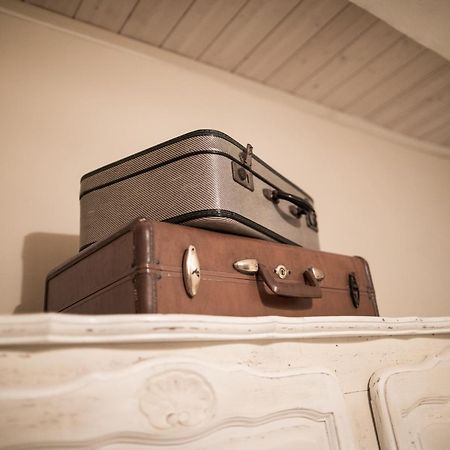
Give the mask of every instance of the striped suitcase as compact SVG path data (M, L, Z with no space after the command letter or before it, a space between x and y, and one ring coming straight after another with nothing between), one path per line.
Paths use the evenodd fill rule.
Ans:
M98 169L83 176L81 180L80 201L80 245L81 249L112 234L136 218L140 217L266 239L319 250L317 217L313 205L313 199L301 189L281 175L252 153L251 145L244 147L226 134L212 130L199 130L181 136Z

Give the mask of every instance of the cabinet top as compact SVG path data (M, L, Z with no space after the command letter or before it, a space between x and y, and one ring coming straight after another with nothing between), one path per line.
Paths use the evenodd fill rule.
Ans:
M377 317L317 317L293 318L273 316L259 317L235 317L164 314L116 315L88 316L61 314L29 314L25 315L0 315L0 346L19 345L119 343L157 342L216 341L294 340L332 338L355 338L424 335L432 336L437 335L450 334L450 317L432 317L428 318L410 317L393 318Z

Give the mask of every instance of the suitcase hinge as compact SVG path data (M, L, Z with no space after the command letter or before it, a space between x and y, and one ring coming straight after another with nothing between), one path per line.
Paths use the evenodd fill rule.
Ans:
M241 161L243 165L240 164L232 160L232 172L234 181L238 183L251 191L254 191L253 174L245 168L251 169L252 163L253 151L253 147L248 143L246 149L241 152L239 156Z

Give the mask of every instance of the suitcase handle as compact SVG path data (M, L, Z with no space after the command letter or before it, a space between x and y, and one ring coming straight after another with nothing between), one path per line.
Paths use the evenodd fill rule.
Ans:
M266 266L259 264L258 267L258 272L265 283L270 289L274 293L280 296L302 298L321 298L322 294L321 289L317 280L314 276L310 269L306 270L303 274L306 282L310 284L304 284L298 281L277 279L273 274Z
M263 193L265 197L275 203L278 203L280 199L288 201L294 205L295 205L296 209L291 211L296 217L300 217L301 215L311 213L315 213L313 206L307 201L299 197L289 193L275 189L263 189Z

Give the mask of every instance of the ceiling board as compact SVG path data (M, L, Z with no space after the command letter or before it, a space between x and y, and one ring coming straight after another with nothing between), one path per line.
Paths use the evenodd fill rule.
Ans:
M357 99L362 96L381 83L403 66L417 56L423 49L421 46L408 38L403 37L385 51L377 56L360 70L332 90L325 98L326 104L331 107L341 110Z
M24 0L28 3L68 16L73 17L82 0Z
M111 0L83 0L80 5L76 13L75 18L82 21L93 24L111 31L119 31L136 5L139 0L124 0L112 2Z
M433 143L448 145L450 138L450 62L348 0L26 0L26 2L101 27L251 79L341 112L358 117L384 128Z
M424 78L445 65L446 63L443 58L434 53L424 50L419 55L404 65L390 76L363 96L359 98L343 110L356 115L370 118L383 108L388 106L388 104L411 89Z
M433 117L428 118L428 120L425 120L420 124L415 127L414 134L417 137L426 140L432 138L436 132L443 128L447 128L450 138L450 107L446 106L441 112L437 114Z
M193 4L193 0L139 0L131 15L123 27L121 33L130 37L147 42L153 45L160 46L174 29L184 15Z
M381 125L388 125L393 128L399 130L408 128L406 118L411 117L414 112L417 116L420 110L430 110L430 114L434 110L440 110L445 101L444 94L449 91L450 81L450 69L446 66L444 66L424 78L410 90L397 97L394 102L390 103L384 108L372 115L372 119Z
M301 2L298 0L281 0L277 2L262 0L249 0L235 17L222 32L218 38L213 42L201 57L201 61L229 70L234 70L271 31L290 14L290 12Z
M401 34L386 24L380 21L377 21L346 48L335 56L331 61L313 76L294 90L297 94L308 99L318 101L322 103L327 104L326 98L333 90L337 88L349 78L363 68L377 56L386 50L401 38Z
M444 112L450 108L450 84L433 95L426 98L419 104L417 106L412 113L406 114L399 122L389 126L393 129L402 133L407 133L413 136L417 136L417 128L424 122L428 122L431 118L446 113ZM450 129L450 123L448 125Z
M267 78L266 83L270 85L284 90L293 91L315 73L327 64L327 62L354 40L377 20L375 17L367 14L361 9L353 5L349 4L335 16L315 35L297 50L295 54Z
M258 81L263 81L267 79L306 42L313 36L333 17L346 5L346 0L303 0L285 19L264 38L254 50L235 70L235 72Z
M446 145L450 145L450 130L449 121L446 122L446 123L435 129L431 132L423 136L422 137L422 138L434 143Z
M224 2L223 0L196 0L169 35L164 43L163 48L176 52L195 59L205 52L205 51L240 10L245 4L246 0L229 0Z

